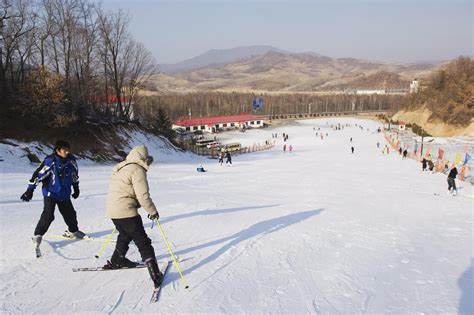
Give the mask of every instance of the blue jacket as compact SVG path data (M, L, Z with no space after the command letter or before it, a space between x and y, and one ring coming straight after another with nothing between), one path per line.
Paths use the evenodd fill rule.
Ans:
M56 154L52 154L47 156L38 168L34 172L29 182L28 189L35 189L41 181L43 185L42 188L43 196L51 197L62 201L70 199L71 193L71 186L79 186L78 166L75 158L71 153L65 160Z

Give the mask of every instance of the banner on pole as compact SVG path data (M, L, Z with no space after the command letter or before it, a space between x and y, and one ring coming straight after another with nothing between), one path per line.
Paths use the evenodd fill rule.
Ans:
M471 157L467 152L465 155L464 165L468 163L468 162L471 158Z
M263 107L263 99L261 98L254 98L252 104L252 106L253 110L262 109Z
M439 147L438 154L438 159L441 160L442 160L444 155L444 151L440 148Z
M454 164L456 165L460 164L462 160L462 156L461 152L457 152L455 158Z
M430 154L430 149L431 149L429 145L428 145L425 155L425 156L427 159Z

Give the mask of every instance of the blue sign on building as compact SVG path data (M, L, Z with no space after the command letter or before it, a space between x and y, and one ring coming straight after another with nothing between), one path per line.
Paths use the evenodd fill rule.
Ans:
M254 98L252 104L252 106L253 110L262 109L263 107L263 99L261 98Z

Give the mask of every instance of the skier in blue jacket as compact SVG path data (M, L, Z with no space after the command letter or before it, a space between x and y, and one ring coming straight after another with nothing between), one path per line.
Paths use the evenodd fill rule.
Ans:
M55 144L54 153L46 157L39 167L36 169L31 178L26 192L21 197L22 200L28 202L32 199L34 190L41 181L42 185L42 191L44 199L44 208L34 232L33 243L34 241L38 247L41 242L43 236L47 231L54 219L54 213L56 204L68 228L64 235L73 238L82 238L86 235L78 229L78 225L76 212L72 204L70 197L77 199L80 193L79 186L78 168L76 159L70 152L70 143L59 139ZM71 195L71 187L74 189Z

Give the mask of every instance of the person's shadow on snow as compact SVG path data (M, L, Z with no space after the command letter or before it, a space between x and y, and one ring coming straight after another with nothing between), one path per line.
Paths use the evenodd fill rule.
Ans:
M259 235L263 236L280 230L319 214L324 210L322 209L294 213L284 216L263 221L255 224L246 229L229 236L192 247L178 252L177 254L183 257L186 254L194 251L221 243L225 243L225 245L209 256L198 263L183 271L184 274L188 274L204 265L213 261L230 249L242 242L255 237ZM232 259L218 269L217 268L216 272L228 265L234 260Z
M242 211L247 211L257 209L263 209L272 207L279 206L279 204L271 204L273 205L253 206L241 207L233 208L229 208L209 210L209 209L197 211L193 211L188 213L180 214L172 216L167 216L160 219L160 223L164 224L172 221L199 216L207 216L214 215L225 214ZM152 223L147 223L143 226L148 227L152 225Z
M458 280L458 285L462 291L462 293L458 308L458 314L474 314L474 292L473 288L474 284L474 258L471 258L471 263L468 269L462 274Z

